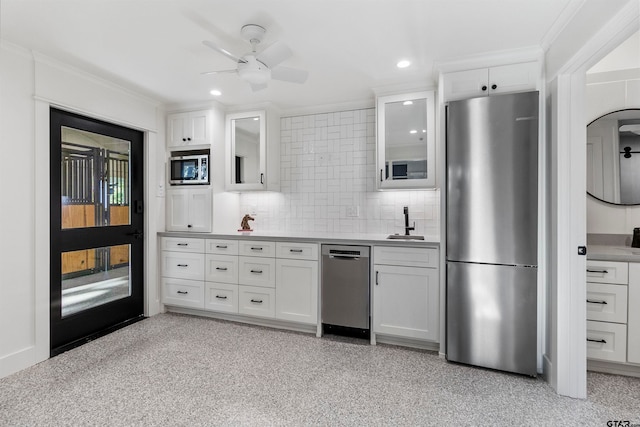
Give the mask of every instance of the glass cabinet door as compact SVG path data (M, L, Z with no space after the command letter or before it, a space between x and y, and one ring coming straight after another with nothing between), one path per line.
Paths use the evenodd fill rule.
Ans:
M405 94L378 97L377 104L377 120L378 124L377 145L377 180L379 189L425 188L436 187L435 156L434 107L434 92L428 91Z
M231 191L254 190L260 190L265 189L266 177L266 128L264 111L254 111L232 114L228 115L226 124L227 138L227 168L226 189Z

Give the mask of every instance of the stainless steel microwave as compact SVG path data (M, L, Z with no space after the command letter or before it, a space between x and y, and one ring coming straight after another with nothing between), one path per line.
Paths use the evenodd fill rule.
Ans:
M207 185L210 183L209 176L209 150L193 150L187 151L172 152L169 161L169 181L170 185Z

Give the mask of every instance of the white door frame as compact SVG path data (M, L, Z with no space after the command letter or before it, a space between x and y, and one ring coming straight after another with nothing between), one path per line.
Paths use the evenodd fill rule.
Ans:
M584 303L586 296L586 257L578 255L578 246L586 245L586 118L585 112L586 71L640 28L640 2L631 1L588 41L555 76L550 76L549 81L557 80L556 92L557 100L553 106L556 127L552 131L556 145L552 150L556 159L553 163L555 178L552 183L556 208L552 220L556 234L553 238L555 249L553 262L556 267L552 280L555 284L554 303L548 308L556 311L549 317L556 319L555 332L553 336L554 355L548 379L559 394L577 398L586 398L586 308Z

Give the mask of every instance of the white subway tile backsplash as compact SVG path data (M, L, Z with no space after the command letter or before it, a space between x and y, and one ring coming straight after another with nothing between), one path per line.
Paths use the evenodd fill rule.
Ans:
M254 229L264 231L296 231L362 233L379 233L388 234L404 232L403 206L409 206L410 221L416 223L416 234L439 232L440 212L440 194L438 190L395 191L376 192L376 183L375 108L281 118L280 165L281 192L244 193L240 196L241 212L257 213L256 219L252 225Z

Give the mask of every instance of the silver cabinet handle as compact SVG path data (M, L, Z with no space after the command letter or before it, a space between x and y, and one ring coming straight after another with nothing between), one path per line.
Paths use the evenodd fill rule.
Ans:
M263 272L262 270L250 270L251 273L260 274L264 273Z
M188 267L188 264L177 264L177 267Z
M188 291L177 291L178 294L182 294L184 295L188 294Z
M222 299L226 300L227 298L227 296L216 295L217 300L218 299Z
M593 273L608 274L608 271L606 270L598 270L586 269L587 273Z
M602 339L599 340L588 338L587 339L588 342L592 342L606 344L607 342L606 340Z
M290 252L295 253L301 253L304 251L301 249L290 249Z
M263 303L263 300L250 299L252 300L249 300L253 303L257 303L259 304Z
M609 304L605 301L604 300L600 301L587 299L586 301L587 303L598 304L606 305Z
M229 270L225 267L216 267L216 270L222 271L226 271Z

